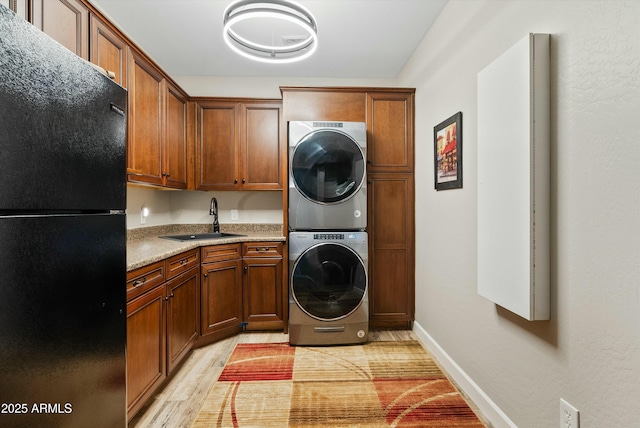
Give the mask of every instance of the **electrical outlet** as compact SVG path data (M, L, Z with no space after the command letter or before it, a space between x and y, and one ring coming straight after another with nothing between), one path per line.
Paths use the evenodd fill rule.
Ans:
M560 428L579 428L580 424L579 419L579 411L565 400L561 398L560 401Z
M231 212L231 220L234 221L238 221L239 219L239 213L237 209L232 209Z
M146 222L146 220L149 215L149 210L148 208L143 206L142 208L141 206L140 219L140 224L145 224Z

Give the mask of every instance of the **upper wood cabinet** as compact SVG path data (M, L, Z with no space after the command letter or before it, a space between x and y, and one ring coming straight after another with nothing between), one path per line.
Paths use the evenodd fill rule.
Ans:
M50 36L64 46L84 59L89 60L89 51L88 47L89 39L88 34L89 18L89 9L79 0L33 0L31 13L32 23L38 28Z
M242 175L241 182L243 190L273 190L282 188L282 174L286 169L283 158L284 149L282 145L285 137L282 116L282 103L278 101L266 102L257 101L255 102L243 102L241 109L241 124L243 129L240 135L241 139L240 155L241 153L240 170Z
M89 25L90 31L90 39L89 60L93 63L114 74L113 80L123 87L127 88L127 76L128 44L120 35L105 22L91 12Z
M286 116L285 123L289 121L347 121L364 122L366 118L366 95L363 88L316 88L294 87L280 87L283 98L283 104Z
M188 160L187 151L188 107L187 96L181 90L166 79L161 72L144 57L132 50L129 61L129 128L128 151L128 181L182 189L187 189Z
M239 173L238 165L239 153L239 127L240 103L210 101L197 103L196 146L196 190L236 190L240 187L238 179Z
M198 100L196 110L196 190L267 190L282 189L282 182L285 171L283 151L282 145L285 141L282 117L282 105L280 100L210 100Z
M367 129L368 133L367 150L367 172L410 172L414 170L413 135L413 114L414 97L413 92L368 92L367 97Z
M160 71L142 56L131 49L129 60L129 109L127 158L128 176L129 181L158 185L162 185L163 178L162 163L162 126L164 83L164 78Z
M29 0L0 0L0 4L8 8L14 12L19 16L26 20L29 19L28 12L28 6Z
M163 185L166 187L187 189L188 159L187 155L188 151L187 128L188 130L188 104L186 95L178 88L166 80L164 116L164 128L162 149L162 171Z

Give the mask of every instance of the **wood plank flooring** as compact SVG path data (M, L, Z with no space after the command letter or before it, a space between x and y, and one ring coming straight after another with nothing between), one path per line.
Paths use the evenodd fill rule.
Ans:
M281 332L253 332L241 334L201 348L195 349L166 385L158 392L128 425L132 428L155 428L166 427L175 428L190 427L198 412L210 388L217 379L232 351L237 343L265 343L288 342L288 335ZM369 341L418 340L410 330L377 330L369 332Z

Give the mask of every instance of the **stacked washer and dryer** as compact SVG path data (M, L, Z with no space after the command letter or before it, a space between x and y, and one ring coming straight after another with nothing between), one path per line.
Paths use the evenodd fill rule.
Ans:
M368 295L368 252L366 168L366 123L359 122L293 121L289 125L289 197L288 202L289 236L289 339L292 345L329 345L362 343L367 341L369 322Z

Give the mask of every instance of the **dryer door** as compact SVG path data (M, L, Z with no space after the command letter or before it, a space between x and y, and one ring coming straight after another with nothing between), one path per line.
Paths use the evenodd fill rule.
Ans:
M346 317L358 308L365 296L367 284L366 268L362 259L351 249L341 244L333 243L321 243L311 247L301 254L294 265L292 276L292 295L298 306L311 317L325 321L334 320Z
M340 131L324 129L312 132L304 137L296 146L291 161L291 174L295 186L304 197L314 202L322 204L333 204L345 201L352 197L362 186L365 178L365 161L363 152L356 141Z

